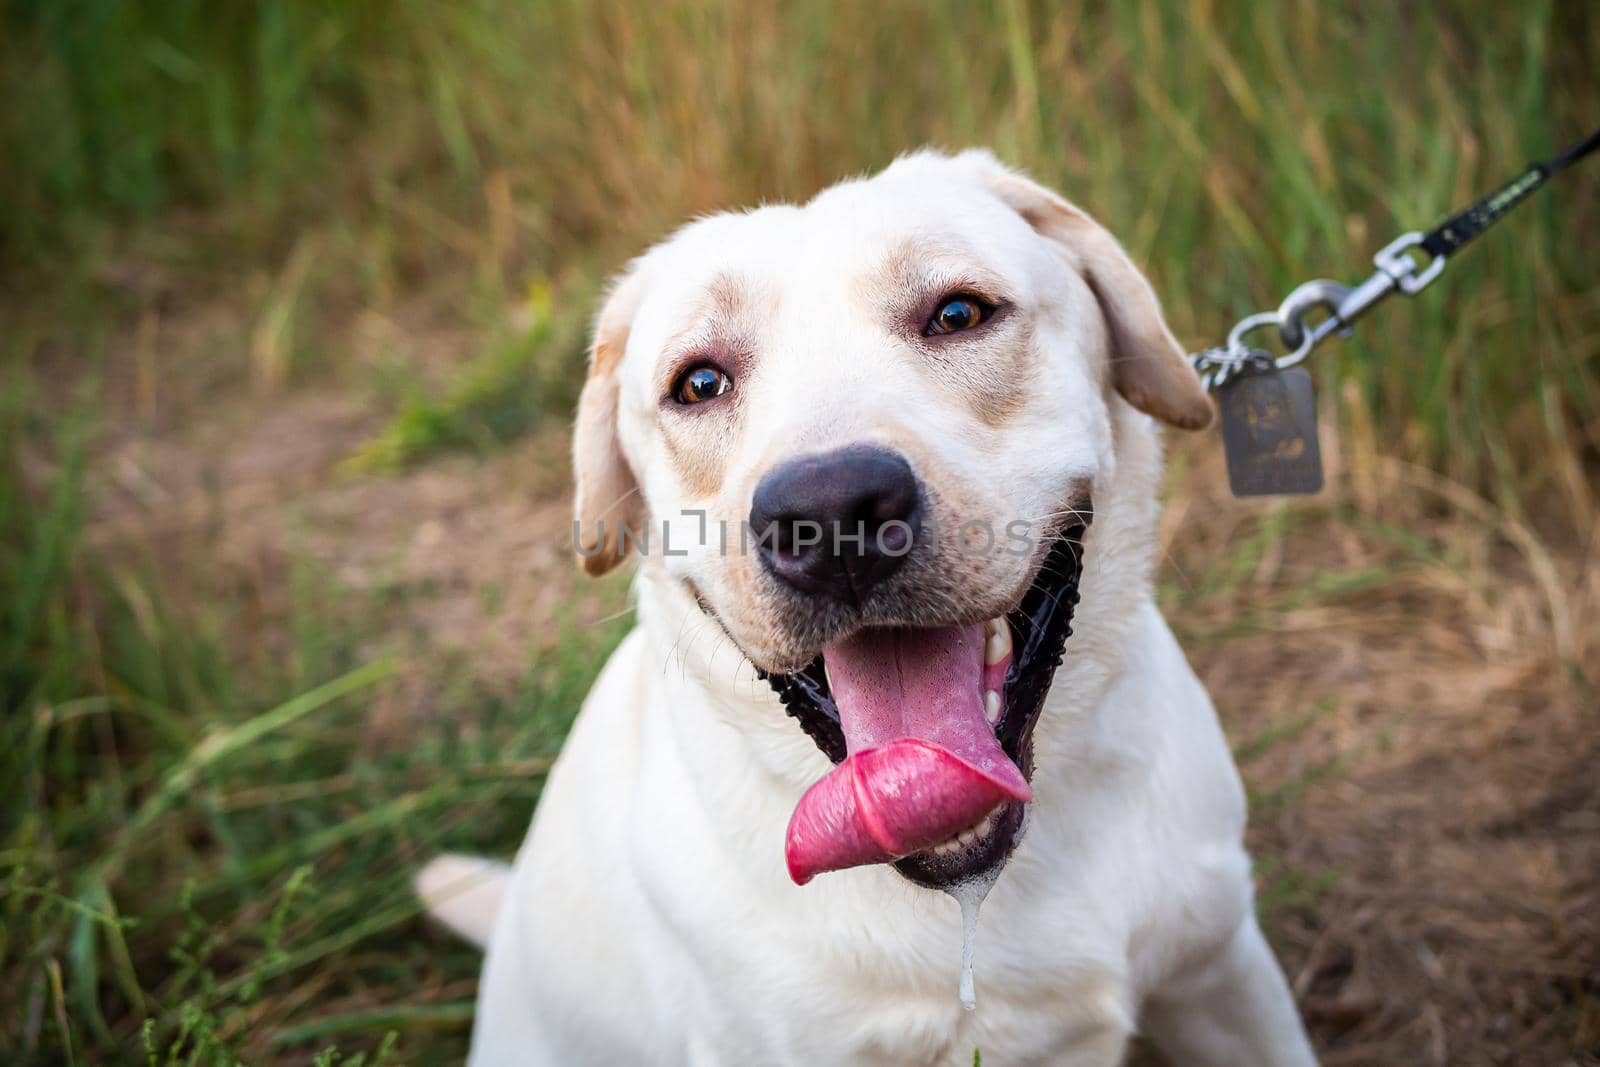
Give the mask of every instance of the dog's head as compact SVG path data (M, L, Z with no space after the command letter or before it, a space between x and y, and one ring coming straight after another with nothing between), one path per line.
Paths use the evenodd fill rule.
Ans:
M698 220L638 259L616 284L600 316L575 436L578 550L591 574L610 570L633 548L690 594L776 687L820 747L841 764L804 797L789 830L790 872L801 882L818 871L887 859L921 883L945 886L997 867L1016 842L1027 797L1031 730L1065 639L1094 488L1115 467L1112 408L1123 402L1177 427L1200 428L1212 407L1162 318L1152 289L1107 231L1063 199L976 151L952 157L920 152L873 177L836 186L802 207L780 206Z

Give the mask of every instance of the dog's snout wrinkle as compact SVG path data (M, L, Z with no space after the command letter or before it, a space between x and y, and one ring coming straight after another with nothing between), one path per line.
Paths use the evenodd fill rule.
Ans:
M779 580L800 592L857 604L876 586L898 570L917 542L922 509L920 483L906 458L882 447L858 445L788 461L767 472L755 489L749 521L758 541L762 566Z

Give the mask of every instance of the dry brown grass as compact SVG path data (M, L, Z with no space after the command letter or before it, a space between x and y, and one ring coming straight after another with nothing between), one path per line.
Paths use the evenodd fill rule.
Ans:
M1457 484L1361 449L1324 498L1304 504L1244 504L1225 495L1210 442L1189 446L1196 470L1176 483L1167 516L1169 614L1221 710L1255 799L1250 843L1264 866L1263 893L1272 934L1327 1064L1592 1064L1600 1054L1600 729L1596 698L1600 644L1600 573L1593 567L1597 536L1552 547ZM1239 550L1279 523L1283 536Z

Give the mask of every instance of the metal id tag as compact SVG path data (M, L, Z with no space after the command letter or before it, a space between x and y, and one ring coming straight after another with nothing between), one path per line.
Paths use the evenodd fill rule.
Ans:
M1278 370L1264 354L1244 366L1219 389L1221 426L1231 490L1237 497L1318 493L1324 485L1316 426L1311 374L1301 366Z

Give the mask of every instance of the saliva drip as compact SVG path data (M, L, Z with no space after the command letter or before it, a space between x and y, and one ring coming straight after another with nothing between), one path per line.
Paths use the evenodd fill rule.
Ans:
M976 1009L974 973L975 940L980 907L999 875L1001 864L982 875L951 886L946 891L957 901L961 908L963 936L959 985L959 998L964 1008L970 1012Z

